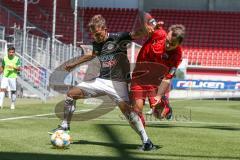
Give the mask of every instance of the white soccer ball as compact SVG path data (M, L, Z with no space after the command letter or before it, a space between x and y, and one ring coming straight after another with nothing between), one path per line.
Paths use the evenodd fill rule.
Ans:
M51 143L54 147L59 148L65 148L69 147L71 142L71 138L69 134L65 131L61 130L56 130L58 131L54 132L55 133L51 135Z

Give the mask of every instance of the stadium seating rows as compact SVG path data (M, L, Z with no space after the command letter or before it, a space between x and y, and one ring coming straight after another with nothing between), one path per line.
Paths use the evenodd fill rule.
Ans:
M131 31L138 11L137 9L124 9L116 8L118 9L104 8L79 8L78 14L80 18L83 17L84 23L84 30L80 29L81 24L78 20L78 26L77 37L78 41L81 41L84 35L85 42L89 42L90 38L88 32L87 24L90 18L95 14L102 14L106 19L108 23L109 29L110 32L119 31ZM56 35L60 35L64 36L58 39L66 43L73 43L73 27L74 23L73 10L71 9L71 5L62 0L63 1L58 1L57 7L56 26ZM28 16L28 20L34 24L47 32L51 33L52 29L52 3L45 1L39 1L38 5L33 4L29 4L28 9ZM14 4L12 0L3 0L2 3L13 11L15 11L18 15L23 16L23 10L24 4L21 2L14 2ZM86 34L82 35L83 30ZM64 7L59 7L59 5L62 6Z
M187 36L184 42L184 55L189 61L189 65L206 66L233 67L240 67L239 57L240 53L239 49L240 49L239 43L240 39L240 32L237 30L240 26L240 22L238 20L240 13L234 12L207 11L175 10L167 10L153 9L150 13L159 20L164 21L166 28L173 24L183 24L186 26Z
M240 54L238 49L234 49L214 48L199 48L187 47L183 47L184 57L188 59L188 63L189 65L198 66L202 66L229 67L239 67L240 65L239 58L239 54Z
M206 11L200 11L178 10L161 10L155 9L150 12L154 16L159 20L163 20L168 28L171 24L175 24L177 23L186 25L187 31L187 36L186 40L184 44L186 46L194 47L227 48L239 48L239 39L240 33L236 32L240 26L240 22L238 20L240 13L228 12Z
M166 30L171 24L184 24L187 29L187 36L183 45L184 57L188 58L190 65L211 66L217 66L236 67L240 66L240 62L238 56L240 54L239 50L240 32L238 31L240 27L240 20L239 22L240 13L234 12L207 11L175 10L167 10L154 9L149 12L157 19L164 21ZM84 23L84 31L78 27L78 42L83 38L85 43L90 41L90 36L88 32L87 24L90 18L95 14L101 14L106 18L108 27L110 32L121 31L131 31L136 21L138 11L137 9L117 8L91 8L88 7L84 8L80 8L78 12L79 17L83 17ZM66 43L73 43L73 12L69 1L59 0L57 6L56 34L62 35L64 36L58 39ZM50 33L52 29L52 4L46 1L40 1L39 5L29 4L28 11L28 20ZM3 0L2 3L9 8L21 16L23 16L23 3L19 2L14 2L11 0Z

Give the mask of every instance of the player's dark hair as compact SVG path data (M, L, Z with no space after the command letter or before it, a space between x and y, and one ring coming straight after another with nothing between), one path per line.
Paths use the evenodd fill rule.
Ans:
M93 16L88 24L88 26L90 30L91 31L97 28L107 29L106 28L106 20L105 19L102 15L98 14L100 15L95 15Z
M169 27L169 31L172 31L172 36L177 37L178 40L180 44L181 44L185 36L185 26L181 24L174 24L176 25L172 25Z
M8 49L8 53L10 50L14 50L15 52L15 48L13 47L9 47Z

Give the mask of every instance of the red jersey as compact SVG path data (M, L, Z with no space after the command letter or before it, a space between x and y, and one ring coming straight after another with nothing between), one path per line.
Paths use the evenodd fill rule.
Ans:
M156 62L161 63L162 63L167 66L171 68L173 67L177 68L182 61L182 50L180 46L179 45L176 49L169 51L167 51L161 55L157 57Z
M141 99L145 100L146 97L152 97L156 96L158 87L160 85L162 77L172 78L178 66L182 60L182 52L181 47L178 47L174 50L168 52L165 48L167 34L162 28L155 31L151 37L144 44L141 49L137 58L136 65L133 72L132 76L131 87L131 97L134 99ZM174 71L172 74L172 69Z
M167 67L168 67L168 75L167 73L166 77L171 79L174 75L175 72L179 65L182 61L182 50L180 46L179 45L176 49L169 51L167 51L161 55L157 55L156 62L160 63Z
M165 42L167 34L165 30L161 28L156 30L155 30L153 34L143 45L138 55L136 63L141 62L156 62L156 55L161 54L165 52Z
M152 88L157 88L157 87L161 81L162 80L159 80L158 76L162 76L165 75L168 70L168 67L162 67L164 66L156 61L157 57L161 57L162 54L165 53L165 45L167 33L164 29L160 28L160 29L155 30L151 37L144 43L138 55L135 68L134 69L132 76L131 87L147 87L147 90L150 90Z

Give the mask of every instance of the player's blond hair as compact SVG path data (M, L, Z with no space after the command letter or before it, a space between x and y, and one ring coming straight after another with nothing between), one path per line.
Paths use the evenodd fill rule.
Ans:
M102 15L98 14L99 15L95 15L93 16L88 24L88 26L91 32L92 31L95 29L98 28L106 29L106 20L105 19Z
M172 31L172 34L175 38L176 36L178 40L180 44L181 44L185 36L185 30L186 30L184 25L180 24L174 24L176 25L171 25L168 30L171 31Z

